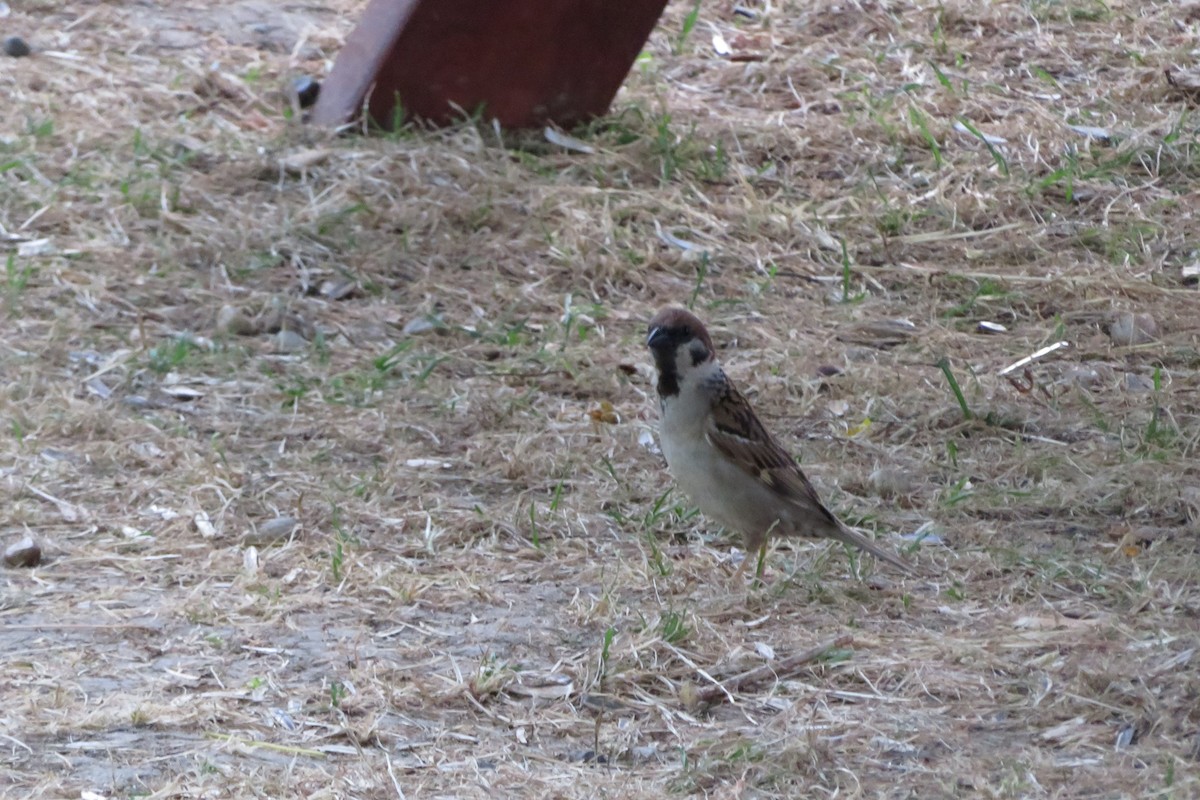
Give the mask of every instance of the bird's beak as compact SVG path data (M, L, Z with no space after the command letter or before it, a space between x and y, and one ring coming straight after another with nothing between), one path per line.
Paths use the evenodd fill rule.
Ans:
M656 341L661 340L665 334L665 330L661 327L655 327L650 329L647 340L647 346L654 349Z

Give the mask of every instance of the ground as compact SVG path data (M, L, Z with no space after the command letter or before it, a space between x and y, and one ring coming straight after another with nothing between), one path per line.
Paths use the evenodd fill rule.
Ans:
M879 2L672 3L607 115L560 144L468 119L451 129L334 136L302 126L279 88L292 74L325 75L361 3L59 3L1 4L0 31L28 38L33 57L2 60L0 359L0 546L33 536L45 556L39 567L0 567L0 788L4 797L555 797L1194 797L1200 794L1198 386L1196 97L1188 93L1200 8L1161 1ZM734 582L740 542L706 523L672 487L653 437L655 410L644 323L665 303L688 304L709 323L723 362L840 516L918 566L910 577L821 541L776 542L760 583ZM1067 344L1001 376L1005 367L1058 342Z

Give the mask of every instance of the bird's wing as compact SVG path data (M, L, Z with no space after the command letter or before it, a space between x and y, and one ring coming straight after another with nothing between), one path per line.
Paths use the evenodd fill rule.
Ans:
M707 440L730 460L786 501L795 505L805 523L797 533L826 536L860 548L906 572L913 573L911 566L864 535L845 526L824 505L804 473L784 448L766 430L743 395L727 382L713 406L706 432Z
M815 490L795 461L764 427L743 395L734 387L727 383L719 398L714 402L706 434L709 442L734 463L782 498L796 504L809 513L818 527L824 522L833 527L838 527L837 519L822 504Z

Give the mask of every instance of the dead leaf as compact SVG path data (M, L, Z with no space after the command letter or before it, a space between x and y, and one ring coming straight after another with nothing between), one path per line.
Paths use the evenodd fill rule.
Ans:
M587 412L590 419L596 424L610 424L614 425L619 424L620 419L611 402L605 400L600 402L598 408L592 409Z

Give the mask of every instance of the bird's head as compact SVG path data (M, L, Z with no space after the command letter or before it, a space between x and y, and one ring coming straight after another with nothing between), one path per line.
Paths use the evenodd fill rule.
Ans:
M678 393L680 381L703 366L715 361L715 352L710 338L703 324L694 314L680 307L668 307L659 311L649 323L647 345L653 356L659 375L658 391L660 395L669 396Z

